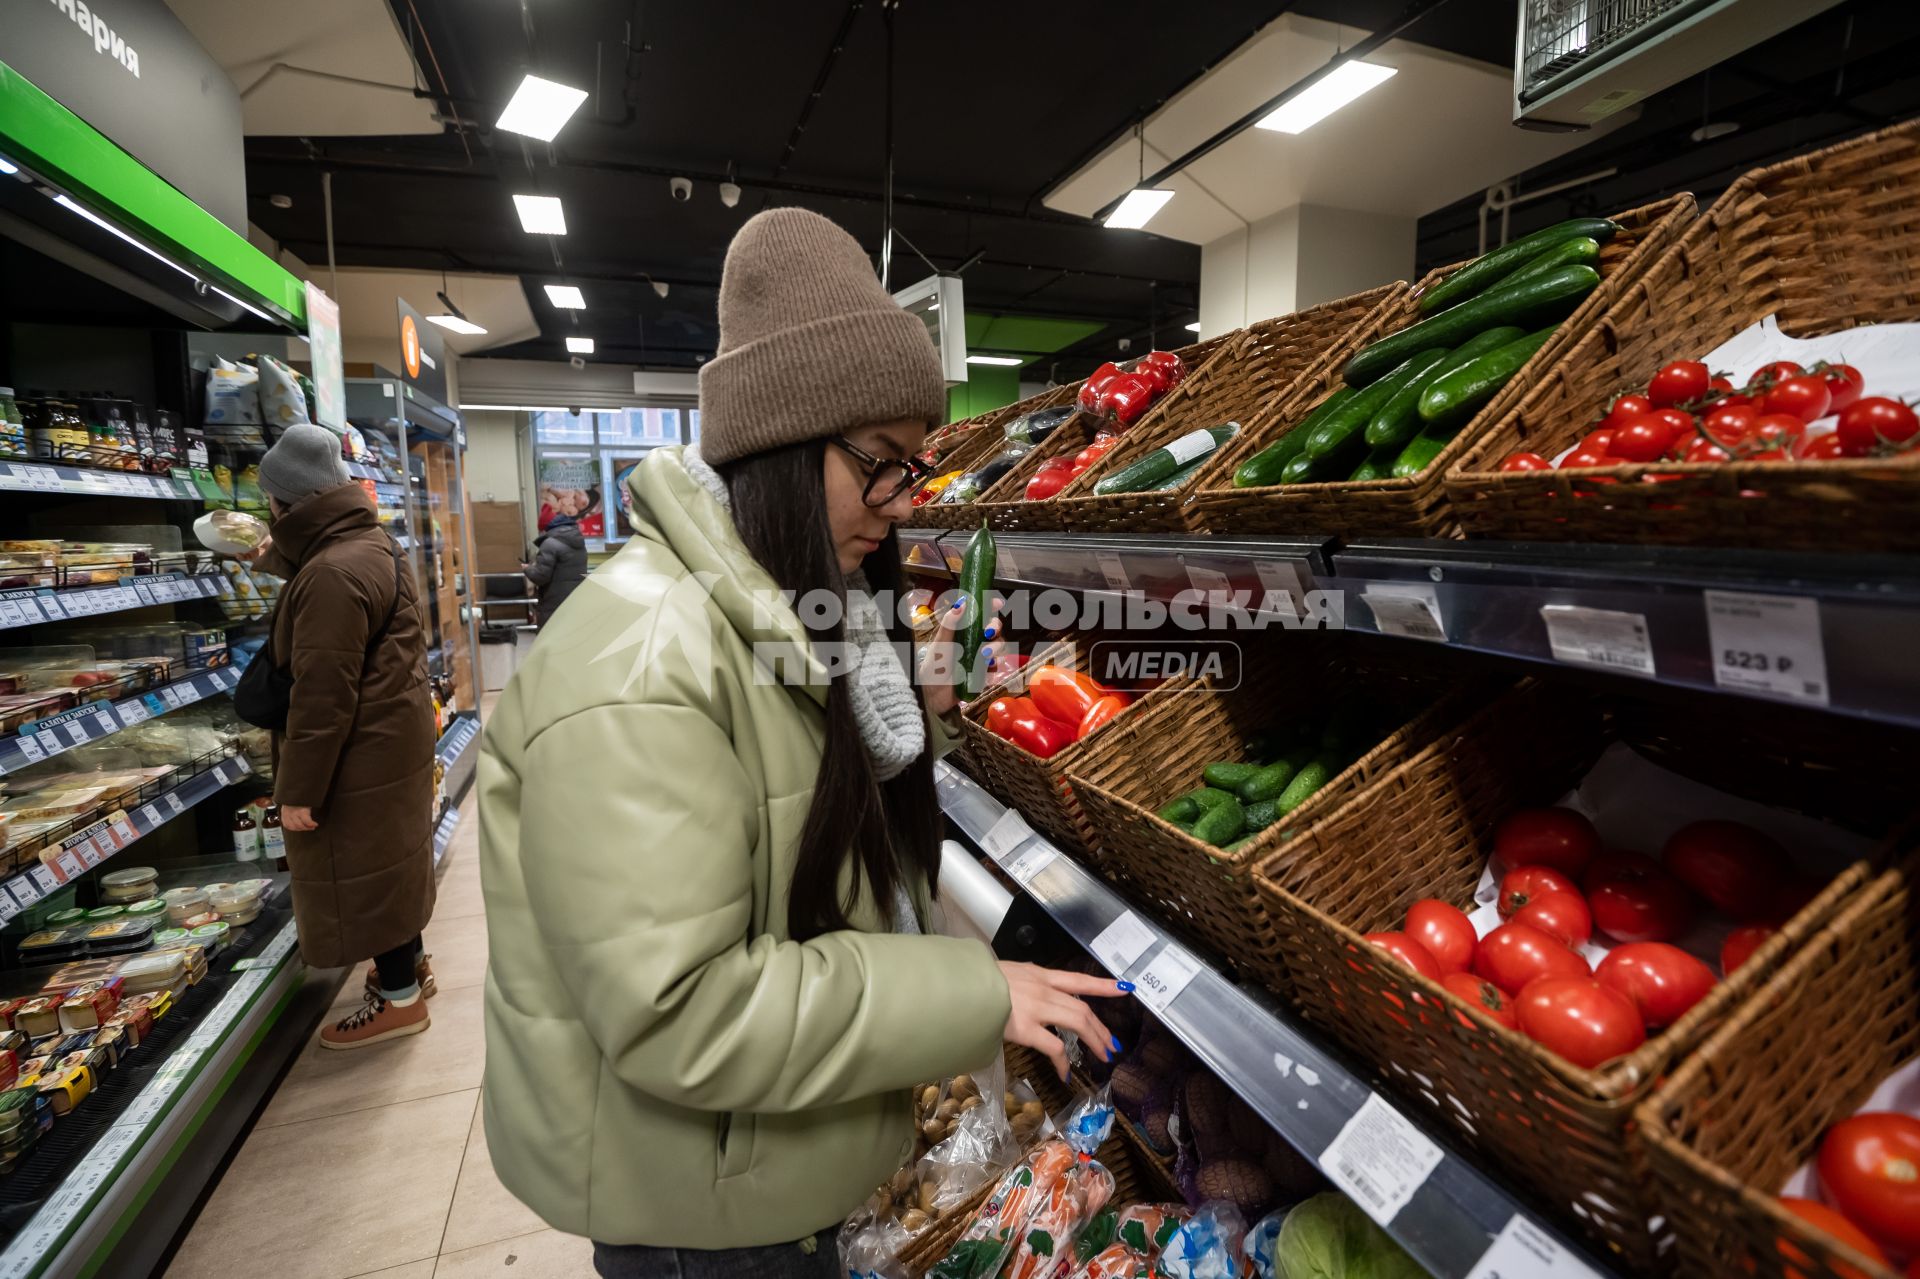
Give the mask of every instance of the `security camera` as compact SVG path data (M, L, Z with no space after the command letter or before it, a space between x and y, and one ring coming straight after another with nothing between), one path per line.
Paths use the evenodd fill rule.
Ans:
M738 205L742 194L742 189L735 183L729 181L720 183L718 187L718 193L725 207L732 208Z
M582 409L578 406L569 406L568 411L571 416L578 417L582 414ZM580 361L576 360L575 363L583 365L585 361Z
M574 355L569 357L569 363L571 367L577 370L586 368L586 362L584 358L578 355ZM571 411L577 416L579 412L578 408Z
M659 281L652 281L651 284L653 290L657 296L663 299L669 295L670 287L667 282Z
M690 180L683 177L670 178L670 189L673 199L678 202L685 202L691 199L692 191L692 185Z
M1131 347L1131 339L1122 337L1118 341L1118 348L1123 353L1129 351Z

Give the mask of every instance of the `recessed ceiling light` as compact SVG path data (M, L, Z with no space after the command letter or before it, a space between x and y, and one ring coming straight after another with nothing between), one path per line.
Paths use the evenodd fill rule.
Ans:
M1104 226L1117 229L1137 229L1146 225L1175 194L1171 189L1137 188L1130 191L1105 221Z
M1187 331L1197 334L1201 331L1201 324L1197 321L1187 324L1185 327Z
M1397 74L1396 68L1354 60L1342 63L1315 83L1283 104L1257 123L1256 127L1291 134L1301 133Z
M566 235L566 223L561 202L557 197L515 193L513 197L524 231L531 234Z
M595 349L595 340L590 337L566 337L565 342L566 348L570 354L593 354Z
M567 309L585 309L586 305L582 291L577 286L550 284L543 286L551 304L556 307Z
M428 321L457 334L468 335L482 335L488 333L485 328L461 316L450 314L438 314L425 317Z
M973 365L1002 366L1018 366L1025 363L1025 359L1014 357L970 354L965 358L967 363Z
M496 128L550 142L587 98L586 92L529 74L524 79L496 123Z

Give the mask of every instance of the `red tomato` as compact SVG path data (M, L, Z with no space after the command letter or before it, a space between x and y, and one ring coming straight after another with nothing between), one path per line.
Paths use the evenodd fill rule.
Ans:
M1599 450L1583 447L1575 450L1562 459L1558 469L1573 469L1609 466L1615 464L1618 460Z
M1837 432L1829 432L1810 439L1804 437L1793 453L1798 460L1834 460L1844 456L1841 441Z
M1615 400L1609 412L1599 425L1606 430L1616 428L1647 414L1657 406L1648 395L1635 393L1622 396Z
M1387 953L1404 965L1437 982L1441 980L1443 974L1439 963L1425 947L1405 933L1396 931L1369 933L1362 939Z
M1718 447L1706 440L1696 438L1687 448L1682 460L1692 463L1723 462L1730 460L1730 455L1725 449Z
M1611 446L1611 455L1617 459L1636 462L1651 462L1664 458L1676 435L1671 426L1649 415L1615 430Z
M1052 664L1038 666L1027 678L1027 691L1041 714L1067 725L1079 725L1094 705L1104 694L1104 690L1085 673Z
M1777 1200L1780 1207L1819 1231L1829 1235L1871 1259L1887 1265L1888 1259L1878 1245L1855 1225L1834 1209L1814 1200L1783 1196ZM1808 1265L1816 1264L1804 1251L1783 1237L1777 1240L1777 1247L1782 1257ZM1843 1279L1869 1279L1864 1271L1836 1261L1831 1268ZM1807 1273L1789 1265L1783 1269L1787 1279L1808 1279Z
M1510 454L1499 463L1497 469L1502 472L1521 471L1535 471L1552 469L1551 463L1539 453L1523 451Z
M1576 1065L1590 1069L1639 1047L1646 1039L1639 1012L1629 998L1587 976L1547 976L1530 983L1521 993L1516 1006L1521 1029L1543 1046Z
M1769 384L1802 374L1804 370L1802 366L1792 361L1776 361L1763 366L1754 372L1749 385L1764 382Z
M1473 973L1510 993L1517 993L1535 979L1545 977L1588 977L1592 971L1585 959L1543 931L1527 924L1510 922L1496 928L1480 941L1475 957Z
M1829 365L1824 374L1823 379L1830 393L1829 413L1837 413L1842 411L1860 398L1864 391L1864 377L1856 368L1842 363Z
M1443 900L1430 898L1416 902L1407 912L1405 934L1424 947L1438 964L1443 975L1461 972L1470 969L1477 942L1477 935L1466 914Z
M1832 394L1821 377L1799 376L1784 379L1767 390L1761 398L1760 406L1763 414L1781 414L1794 417L1805 425L1828 414Z
M1581 441L1579 447L1604 454L1610 452L1614 432L1614 428L1603 428L1590 431Z
M1717 406L1704 416L1703 425L1707 435L1723 446L1730 446L1744 440L1751 432L1753 425L1761 415L1751 404Z
M1095 701L1079 722L1076 732L1076 740L1084 739L1119 715L1130 703L1126 697L1109 693Z
M1777 930L1771 925L1748 925L1734 930L1723 942L1720 954L1722 976L1729 976L1749 959Z
M1579 876L1599 847L1599 837L1589 819L1574 810L1558 806L1519 810L1509 815L1495 831L1494 856L1504 868L1538 865L1549 866L1571 876Z
M1514 912L1512 921L1536 927L1570 948L1576 948L1590 940L1592 932L1592 915L1584 897L1575 892L1546 892Z
M1840 413L1837 425L1844 453L1851 457L1868 456L1888 444L1903 445L1920 432L1920 418L1911 407L1895 399L1877 396L1860 399Z
M1466 972L1455 972L1445 975L1441 984L1449 991L1499 1024L1512 1029L1518 1029L1518 1022L1513 1010L1511 998L1496 985ZM1475 1023L1462 1015L1461 1022L1471 1028Z
M1816 1165L1825 1195L1842 1214L1883 1247L1901 1253L1920 1252L1920 1118L1894 1112L1860 1112L1828 1129L1821 1143Z
M1650 942L1621 945L1610 952L1595 969L1596 979L1634 1001L1647 1028L1656 1029L1671 1025L1712 990L1716 980L1708 966L1691 954L1666 943Z
M1504 921L1537 899L1551 893L1579 893L1577 882L1565 872L1543 864L1520 867L1506 873L1500 880L1497 907L1500 916Z
M1795 444L1804 430L1805 422L1796 416L1784 413L1768 413L1758 418L1753 424L1749 435L1744 442L1751 449L1765 451L1787 450Z
M1776 894L1793 869L1785 851L1776 841L1749 826L1734 821L1712 820L1690 823L1670 836L1660 856L1666 870L1718 909L1742 923L1767 917Z
M1708 366L1700 361L1679 360L1667 364L1654 375L1649 384L1648 395L1655 406L1668 406L1699 399L1707 394L1710 388L1711 376Z
M1692 920L1695 905L1688 888L1651 858L1637 852L1607 851L1595 858L1582 882L1597 929L1620 942L1667 941L1681 934Z

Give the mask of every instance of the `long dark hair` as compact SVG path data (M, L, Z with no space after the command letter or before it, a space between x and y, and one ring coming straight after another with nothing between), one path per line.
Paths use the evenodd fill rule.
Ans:
M878 782L852 710L845 675L835 675L827 694L822 762L801 837L789 899L788 929L799 940L849 927L848 915L864 882L883 914L891 910L897 889L911 871L920 873L932 894L937 888L941 826L932 779L931 751L925 752L890 782ZM718 468L730 491L735 524L746 547L783 591L831 590L845 599L846 587L827 519L824 473L825 440L814 440L759 453ZM875 595L898 602L901 584L897 538L890 529L881 546L862 562L868 585ZM910 634L894 607L882 618L895 645L911 644ZM841 624L808 627L815 643L836 643L844 638ZM857 867L844 899L835 891L849 859Z

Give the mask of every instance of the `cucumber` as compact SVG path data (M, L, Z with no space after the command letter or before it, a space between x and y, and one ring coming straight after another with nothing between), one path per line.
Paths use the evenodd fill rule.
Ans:
M1372 417L1365 429L1365 443L1375 451L1401 448L1419 429L1417 409L1422 393L1435 377L1440 366L1448 362L1449 351L1444 348L1435 348L1415 355L1411 361L1413 373Z
M1327 470L1348 471L1352 463L1340 464L1335 460L1359 453L1364 447L1364 430L1375 414L1415 375L1417 360L1409 357L1387 375L1375 382L1315 426L1305 442L1305 453L1319 462L1327 463Z
M1092 489L1097 496L1147 491L1156 487L1196 460L1209 455L1238 432L1238 423L1230 424L1193 431L1159 448L1098 481Z
M1237 800L1216 806L1203 814L1194 822L1191 832L1194 838L1221 848L1239 838L1246 830L1246 813Z
M1176 825L1190 825L1202 812L1201 805L1190 795L1183 795L1159 809L1157 815L1163 820Z
M1491 351L1452 371L1430 384L1419 397L1418 412L1420 419L1429 426L1457 429L1489 402L1552 336L1557 326L1550 326Z
M1276 442L1241 464L1234 474L1233 483L1235 487L1265 487L1280 482L1284 466L1303 451L1308 433L1326 416L1337 410L1358 393L1354 388L1343 386L1334 391Z
M1420 474L1436 459L1453 437L1453 432L1435 430L1421 432L1410 441L1393 463L1391 473L1394 478L1407 478Z
M1245 807L1247 829L1251 832L1257 832L1271 825L1279 819L1280 814L1276 803L1271 799L1250 804Z
M1214 808L1237 802L1233 793L1217 788L1203 787L1188 793L1202 811L1210 811Z
M1584 265L1597 268L1600 256L1600 241L1591 237L1577 237L1573 239L1559 242L1535 256L1507 278L1506 283L1515 283L1542 275L1560 266L1569 265Z
M1422 296L1418 307L1423 314L1433 314L1465 301L1526 266L1544 250L1570 239L1587 238L1599 242L1609 239L1622 228L1609 219L1581 218L1566 221L1522 237L1485 254L1464 266Z
M972 536L963 555L958 585L973 610L963 629L961 639L961 664L968 688L976 692L984 686L983 672L977 672L978 656L984 640L984 631L992 611L992 592L997 556L995 543L984 519L981 526Z
M1283 485L1310 482L1322 478L1315 474L1317 469L1316 459L1302 451L1287 462L1281 473L1279 482Z
M1275 799L1283 792L1299 766L1286 760L1282 760L1258 770L1240 783L1235 793L1243 803L1252 804Z
M1366 457L1347 477L1348 482L1359 482L1390 478L1392 465L1400 450L1394 446L1383 449L1377 449Z
M1208 786L1226 791L1237 791L1246 780L1262 770L1258 765L1232 762L1216 762L1204 768L1203 777Z
M1198 459L1181 468L1165 481L1155 485L1147 491L1160 492L1169 492L1179 489L1194 477L1213 457L1209 454Z
M1343 374L1348 384L1364 388L1403 366L1413 354L1435 347L1453 347L1493 326L1513 324L1537 325L1565 319L1600 282L1599 272L1587 266L1565 266L1527 280L1502 286L1441 313L1418 322L1364 348L1350 360Z
M1343 767L1339 758L1329 754L1318 755L1297 773L1284 792L1274 801L1281 816L1291 813L1323 786Z
M1517 326L1504 325L1488 329L1472 338L1451 352L1447 359L1435 367L1432 378L1427 382L1443 377L1478 358L1525 336L1527 331Z

